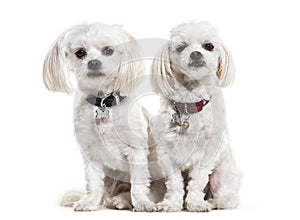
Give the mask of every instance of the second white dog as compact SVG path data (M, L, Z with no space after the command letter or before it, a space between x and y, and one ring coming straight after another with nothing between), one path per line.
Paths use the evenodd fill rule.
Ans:
M158 161L167 179L166 185L167 191L162 202L158 203L158 211L178 211L182 209L184 204L187 211L208 211L212 209L233 208L237 206L239 202L240 173L236 168L231 152L228 133L225 122L225 110L223 98L220 87L229 85L233 81L234 75L233 63L229 52L224 46L215 29L209 24L205 22L190 22L178 26L171 30L171 38L169 42L163 49L160 55L152 64L153 89L162 96L161 117L153 126L158 141Z

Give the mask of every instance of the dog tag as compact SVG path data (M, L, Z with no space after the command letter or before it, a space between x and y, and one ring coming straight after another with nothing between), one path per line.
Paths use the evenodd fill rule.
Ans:
M176 124L180 125L181 123L180 117L178 113L174 113L172 116L172 120L170 121L174 124Z
M189 128L189 122L187 121L183 121L182 126L182 128L187 129Z
M104 107L99 107L96 111L96 118L99 119L104 119L102 118L107 119L109 118L109 110Z

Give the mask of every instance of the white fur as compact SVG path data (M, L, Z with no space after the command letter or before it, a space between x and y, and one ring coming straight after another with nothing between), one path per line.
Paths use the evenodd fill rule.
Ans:
M189 211L208 211L214 208L220 209L236 207L239 203L238 194L240 183L240 173L236 168L231 152L228 131L226 127L224 101L220 87L230 85L234 78L234 68L231 56L219 37L216 30L207 22L189 22L178 26L171 30L171 38L168 44L164 46L161 53L153 62L151 68L153 89L162 96L161 113L161 119L154 122L155 138L159 141L157 145L158 149L158 161L167 178L167 191L163 201L156 205L159 211L178 211L184 207ZM210 99L209 103L200 113L190 114L189 120L190 126L185 133L180 127L171 124L172 114L175 113L169 101L169 99L184 103L196 103L203 99ZM203 56L204 66L196 68L190 66L190 54L194 51L199 51ZM184 182L181 171L188 171L189 180L186 187L187 194L184 202ZM204 189L208 185L213 197L208 200L204 200L205 194ZM214 48L211 52L202 47L206 43L214 44ZM188 45L182 52L176 51L177 46L183 43Z
M142 108L135 101L131 94L135 86L135 81L143 71L143 64L135 60L138 56L135 40L118 25L106 25L95 23L75 26L64 32L54 43L51 47L44 63L44 82L49 90L63 92L72 93L74 89L70 79L70 73L76 77L78 89L75 95L74 114L74 124L76 136L81 148L85 166L85 174L87 183L85 195L74 206L75 211L86 211L97 210L101 201L105 206L123 209L130 208L132 202L135 211L153 211L155 207L154 203L149 200L149 181L150 176L147 164L148 148L147 141L148 137L147 130L148 124ZM88 95L107 94L118 91L124 96L128 96L120 104L109 108L110 119L95 119L95 113L96 107L85 101ZM106 195L116 195L116 193L109 193L108 189L113 183L106 184L105 178L117 178L123 175L121 181L127 181L131 183L130 192L118 194L114 199ZM87 65L89 61L94 59L101 60L101 71L103 75L89 78ZM84 48L88 54L82 59L78 59L75 55L77 48ZM101 51L106 45L114 48L114 53L110 56L103 55ZM66 203L74 198L67 199Z

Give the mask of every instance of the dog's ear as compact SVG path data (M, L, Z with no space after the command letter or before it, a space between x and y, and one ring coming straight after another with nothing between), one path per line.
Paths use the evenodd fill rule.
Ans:
M170 50L169 48L169 44L165 44L162 48L158 56L154 57L151 67L151 73L152 87L155 92L166 96L171 94L174 92L172 87L171 84L173 83L174 79L173 73L172 73L169 54Z
M219 80L219 86L222 87L230 86L233 83L235 75L235 68L234 64L233 59L229 50L226 48L224 44L221 44L220 49L219 63L218 66L217 73L216 73Z
M118 69L118 76L116 80L115 89L118 90L122 90L123 93L127 93L131 92L136 85L139 77L145 70L144 65L139 52L139 48L135 39L135 38L125 31L124 30L124 34L125 42L120 45L122 52L122 60L120 65Z
M65 59L66 53L63 48L64 48L64 41L65 37L68 32L69 31L67 31L57 38L57 39L52 45L50 48L48 53L44 61L43 73L43 77L44 83L48 90L59 92L64 92L70 94L73 92L73 89L69 73L67 70L66 61Z

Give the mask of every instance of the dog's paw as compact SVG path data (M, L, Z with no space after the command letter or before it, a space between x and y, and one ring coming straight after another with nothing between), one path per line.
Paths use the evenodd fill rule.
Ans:
M138 203L134 206L133 211L140 212L152 212L156 211L156 206L154 202L150 201L143 201L145 202L140 202Z
M238 199L234 199L225 198L221 199L210 199L209 202L212 206L212 209L231 209L236 208L239 204Z
M112 206L115 208L120 210L127 209L131 210L132 208L130 201L127 199L123 197L125 196L119 195L112 197Z
M182 206L183 205L179 204L178 205L169 201L163 201L159 203L156 206L157 211L164 212L177 212L182 210Z
M81 200L77 202L75 202L73 207L74 211L94 211L99 210L99 203L94 201L83 199L85 200Z
M190 202L186 204L186 209L191 212L208 212L212 210L212 205L206 201L203 200L203 201L196 203Z

